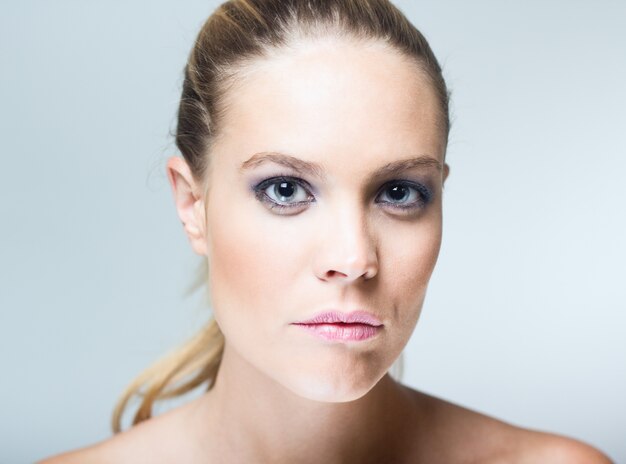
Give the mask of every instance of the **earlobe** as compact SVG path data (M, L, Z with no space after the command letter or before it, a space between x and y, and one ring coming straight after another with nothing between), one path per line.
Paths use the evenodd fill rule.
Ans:
M204 209L204 201L201 195L201 190L197 184L188 165L184 159L175 156L168 159L167 166L167 174L172 190L176 209L179 218L183 225L186 234L194 251L198 254L202 255L206 255L205 218Z
M450 169L449 165L446 163L444 163L443 170L442 185L446 183L445 182L449 175Z

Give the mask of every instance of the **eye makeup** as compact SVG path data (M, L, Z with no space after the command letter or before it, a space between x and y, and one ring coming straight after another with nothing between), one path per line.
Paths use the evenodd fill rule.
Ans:
M256 198L272 210L276 210L280 212L284 212L288 210L295 210L289 214L294 214L305 207L309 204L315 202L315 198L311 192L312 189L309 183L300 178L287 175L278 175L263 180L254 186L252 188ZM298 188L302 190L307 194L307 200L290 203L282 203L272 198L267 192L270 187L272 191L279 194L278 188L282 187L287 188L287 186L294 186L296 192Z
M305 180L288 174L281 174L268 177L252 185L251 189L258 200L271 210L283 215L296 214L305 209L311 204L316 202L315 196L312 192L316 190ZM375 196L375 203L383 205L383 207L399 214L406 215L415 214L429 205L433 198L433 190L423 183L405 179L393 179L384 183ZM297 193L304 193L307 199L293 202L288 202L285 198L294 196L298 197ZM281 201L278 197L283 197Z
M380 191L380 194L387 193L392 190L403 193L405 197L407 192L409 192L409 196L414 198L413 201L405 203L401 203L394 201L377 201L377 203L382 203L387 204L391 207L406 211L407 210L412 210L421 209L430 203L433 195L430 189L425 185L413 181L401 180L393 180L384 184ZM416 193L410 194L411 189Z

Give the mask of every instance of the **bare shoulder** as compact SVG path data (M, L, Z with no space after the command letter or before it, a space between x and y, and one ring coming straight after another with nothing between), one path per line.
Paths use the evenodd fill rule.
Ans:
M113 463L120 464L153 464L161 462L186 462L184 461L177 461L177 457L185 457L184 451L180 449L178 443L181 442L179 435L179 411L171 411L136 425L125 431L96 444L47 458L35 464L107 464Z
M554 464L566 463L571 464L612 464L611 460L600 451L589 445L577 440L554 434L519 427L481 413L427 394L412 390L414 397L429 425L429 430L421 432L430 443L439 443L440 448L431 450L433 454L426 462L450 462L503 463L517 463L521 464L547 462Z
M67 452L43 459L35 464L77 464L81 463L88 464L103 464L109 462L115 462L115 456L111 454L113 450L111 446L113 439L98 444Z
M521 429L517 429L520 437L520 445L518 449L518 455L521 463L544 462L570 464L611 464L612 460L599 450L581 441L563 436L544 432Z
M148 435L145 433L150 427L140 424L127 431L95 444L47 458L35 464L94 464L117 463L121 464L134 462L139 463L147 462L148 456L140 450L150 450L146 439Z

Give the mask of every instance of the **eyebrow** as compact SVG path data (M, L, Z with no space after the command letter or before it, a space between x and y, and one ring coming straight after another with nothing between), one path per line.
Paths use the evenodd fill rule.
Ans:
M273 162L290 168L295 170L324 180L326 176L324 168L319 164L312 162L308 162L292 156L275 152L261 152L255 154L250 158L242 163L240 170L246 170L268 162ZM435 158L427 155L422 155L389 163L377 169L371 174L371 178L381 177L417 167L433 167L440 171L442 170L442 163Z
M241 170L249 169L268 162L272 162L286 166L295 170L321 179L325 179L325 171L319 164L311 162L307 162L292 156L274 152L261 152L256 154L242 163Z

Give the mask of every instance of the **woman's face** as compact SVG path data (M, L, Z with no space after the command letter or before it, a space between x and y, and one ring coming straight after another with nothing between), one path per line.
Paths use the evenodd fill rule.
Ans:
M229 90L227 111L211 158L206 199L206 241L211 295L216 319L231 351L262 373L301 396L321 401L348 401L361 397L379 381L403 350L418 320L428 283L440 250L444 142L437 124L438 104L432 87L415 66L381 45L368 45L334 41L305 43L247 67L244 81ZM343 312L368 311L383 323L374 337L360 341L323 339L295 324L326 310Z

